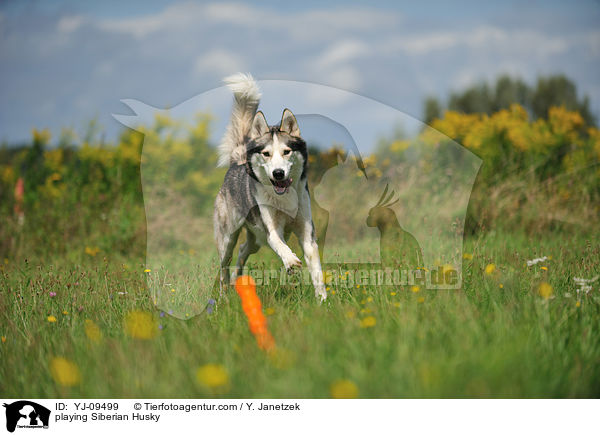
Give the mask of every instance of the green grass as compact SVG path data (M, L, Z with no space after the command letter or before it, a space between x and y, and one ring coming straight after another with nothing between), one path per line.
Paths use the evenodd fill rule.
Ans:
M289 397L330 398L330 384L343 378L354 382L361 398L432 397L597 397L600 391L600 302L597 286L578 303L573 276L589 278L600 272L600 244L597 236L586 237L549 233L543 238L505 232L493 232L465 239L465 251L474 255L463 263L464 289L448 291L397 289L366 287L335 291L324 305L317 304L311 287L258 287L263 308L270 308L269 328L284 358L271 358L257 347L234 290L218 302L215 311L186 321L160 315L145 287L143 258L136 262L103 256L62 257L40 261L9 258L0 275L0 335L7 338L0 346L0 397ZM129 337L123 326L126 315L133 310L148 311L163 328L149 341ZM81 381L72 387L57 385L48 368L52 357L63 357L78 365ZM213 390L196 381L197 368L208 363L222 364L229 376L228 386ZM85 319L94 320L104 336L97 344L85 335ZM543 255L551 256L545 272L539 265L527 268L524 261ZM547 282L554 288L553 298L545 299L536 292L541 282ZM373 316L377 323L371 328L361 328L361 318ZM490 276L483 271L492 262L498 271ZM58 318L54 324L46 320L50 314Z

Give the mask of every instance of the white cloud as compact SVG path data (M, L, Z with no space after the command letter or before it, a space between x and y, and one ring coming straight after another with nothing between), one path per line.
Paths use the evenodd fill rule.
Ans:
M459 89L464 88L471 85L479 79L480 79L473 69L470 68L466 68L459 71L454 77L452 81L452 87L455 89Z
M57 24L57 30L61 33L71 33L77 30L84 23L85 19L83 16L77 15L71 16L65 16L60 18Z
M529 30L520 30L514 31L492 26L479 26L473 29L441 32L436 31L407 36L403 34L382 45L382 51L392 52L400 51L410 55L425 56L441 51L446 51L459 48L467 48L474 51L479 51L483 54L496 52L503 53L510 53L511 55L524 54L537 57L553 56L563 53L569 49L572 44L564 37L557 37L539 31Z
M398 37L390 43L385 45L387 50L399 50L414 55L423 55L428 54L433 51L454 48L459 42L459 37L456 33L448 32L436 32L427 34L404 36Z
M328 83L333 85L342 89L351 90L359 90L362 84L362 79L360 74L357 68L349 66L342 66L333 69L328 73L327 78Z
M217 3L203 4L191 2L182 2L170 6L159 12L152 14L127 18L113 18L101 20L98 25L103 31L130 34L139 39L144 38L160 31L167 31L166 38L171 33L177 33L192 30L196 27L205 25L209 23L213 25L218 24L241 25L256 27L257 23L265 24L269 27L273 27L274 21L265 18L275 18L264 13L259 9L236 3Z
M598 80L593 77L600 63L600 31L588 23L582 26L566 23L557 28L556 21L509 27L505 18L498 18L493 25L475 19L470 22L432 25L429 21L417 22L404 17L399 11L356 6L328 7L277 8L248 3L224 3L178 2L156 12L120 17L79 16L71 13L58 17L41 14L21 18L0 14L0 23L7 36L0 40L0 62L12 66L0 85L0 92L20 104L0 107L3 123L1 127L13 135L21 119L30 119L35 125L50 122L47 112L42 114L29 100L70 101L74 95L84 95L93 110L75 109L64 117L87 119L99 113L111 113L110 104L134 95L158 106L188 98L200 89L218 84L217 79L236 71L250 71L257 77L311 81L357 92L398 107L409 113L419 114L423 96L430 93L441 97L483 78L491 80L501 72L509 72L531 81L539 74L564 73L576 81L581 92L591 94L593 107L598 108ZM44 77L38 77L34 63L44 61ZM344 104L338 97L324 98L332 104Z
M490 26L481 26L474 29L471 29L467 32L461 32L459 36L460 42L469 45L469 46L479 48L488 46L491 44L501 45L509 42L509 36L505 30Z
M226 25L260 31L279 31L297 41L313 41L323 38L334 38L342 32L348 32L348 35L364 32L377 32L383 29L391 29L399 23L399 15L370 9L325 9L296 13L265 9L240 3L227 2L203 4L190 2L185 2L172 5L157 13L130 18L114 18L101 20L97 25L105 31L130 34L140 39L161 30L176 32L208 24L215 26L221 24L223 31L232 30Z
M542 57L556 55L562 53L567 50L569 45L567 41L564 37L558 37L537 31L531 30L523 30L511 31L494 27L485 26L477 28L470 34L463 34L460 39L471 48L485 50L501 50L505 52L510 52L512 55L524 53L533 56L540 56Z
M320 54L315 61L316 66L320 68L335 66L358 58L363 56L369 52L368 46L363 42L355 40L345 40L335 43Z
M198 75L203 76L207 73L223 76L245 70L244 63L242 59L234 53L223 49L214 49L202 55L197 58L194 67L194 72Z
M107 61L101 61L97 66L94 71L94 75L101 78L104 77L110 77L113 73L115 70L115 66L113 62L111 61L105 60Z
M302 24L310 23L314 25L330 29L343 29L356 31L365 30L391 30L400 23L400 15L395 12L391 13L370 8L346 8L342 9L325 9L315 10L299 14L292 19ZM309 34L312 29L305 29L303 31Z
M324 82L330 85L338 87L343 89L356 91L361 88L363 81L359 68L356 66L363 58L369 54L370 50L367 44L354 39L348 39L335 42L316 56L314 60L307 62L307 70L310 70L313 77L322 77Z
M281 18L275 13L266 12L264 10L239 3L230 3L225 2L221 3L215 3L207 4L202 10L202 15L209 20L214 22L223 23L253 27L258 26L266 26L270 28L274 26L281 27Z
M147 16L143 17L139 17L128 19L109 19L98 22L98 26L102 31L130 34L139 39L143 38L154 32L158 31L163 25L163 23L160 16Z

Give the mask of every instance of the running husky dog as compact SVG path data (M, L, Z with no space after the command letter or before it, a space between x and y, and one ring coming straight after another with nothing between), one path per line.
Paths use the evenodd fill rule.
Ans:
M258 251L260 246L268 244L281 259L289 274L302 263L285 242L293 231L301 244L314 287L316 297L325 300L326 294L312 217L310 199L306 176L308 156L306 143L301 137L296 118L289 109L284 109L280 125L269 126L263 113L257 110L261 95L257 85L251 76L240 73L229 77L225 81L234 94L234 104L229 125L219 147L219 166L229 166L222 186L216 198L213 223L215 236L221 263L221 286L229 284L230 279L228 270L240 231L245 227L247 236L245 243L241 245L237 263L231 276L234 280L242 271L248 256Z

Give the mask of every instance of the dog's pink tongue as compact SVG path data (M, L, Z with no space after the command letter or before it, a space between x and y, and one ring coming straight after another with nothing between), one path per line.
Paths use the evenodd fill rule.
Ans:
M276 182L273 183L274 189L277 194L281 194L285 193L292 182L292 181L291 177L290 179L284 181Z

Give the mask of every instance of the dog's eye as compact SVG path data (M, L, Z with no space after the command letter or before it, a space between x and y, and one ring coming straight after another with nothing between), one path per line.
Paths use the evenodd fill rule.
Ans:
M286 149L283 151L283 155L285 156L290 154L291 152L291 150L290 149Z
M265 157L270 157L270 152L268 151L263 151L261 154Z

